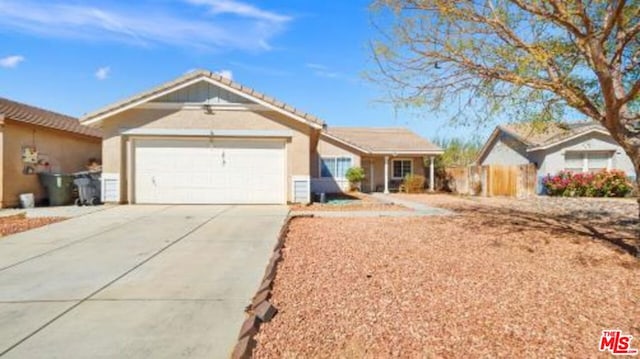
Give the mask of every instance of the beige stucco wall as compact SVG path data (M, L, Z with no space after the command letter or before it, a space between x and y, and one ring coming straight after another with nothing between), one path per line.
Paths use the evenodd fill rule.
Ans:
M35 146L39 154L47 157L52 171L66 173L81 171L86 169L85 165L89 158L101 158L101 139L82 136L6 120L4 127L3 134L0 138L2 145L2 194L0 198L3 207L11 207L19 204L19 194L26 193L34 193L36 200L42 200L46 195L40 184L36 174L27 175L23 174L24 166L21 156L23 146Z
M196 129L219 130L293 130L293 136L286 144L287 160L287 198L292 201L291 192L292 176L310 176L310 159L311 151L310 138L316 130L312 129L307 125L274 111L255 112L251 111L214 111L214 114L208 114L201 110L170 110L132 109L107 119L103 123L102 128L104 133L103 150L103 172L108 173L120 174L120 196L121 202L128 202L132 194L133 187L128 184L131 177L131 170L127 164L128 152L130 138L121 135L121 131L136 128L159 129Z
M312 163L311 174L312 178L318 178L320 175L320 157L328 157L343 156L352 158L352 166L357 167L361 167L361 156L359 152L345 145L324 136L320 136L317 146L317 150L313 154L311 162Z

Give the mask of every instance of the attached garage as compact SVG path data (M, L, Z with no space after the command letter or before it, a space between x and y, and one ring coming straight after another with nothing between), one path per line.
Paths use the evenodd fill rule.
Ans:
M324 124L318 119L277 100L208 71L196 71L82 117L82 123L102 129L103 175L103 199L107 202L138 204L284 204L288 202L308 202L310 198L310 175L311 159Z
M281 139L227 139L211 138L209 139L142 139L134 141L134 201L143 204L163 203L168 204L279 204L286 203L286 166L285 141Z

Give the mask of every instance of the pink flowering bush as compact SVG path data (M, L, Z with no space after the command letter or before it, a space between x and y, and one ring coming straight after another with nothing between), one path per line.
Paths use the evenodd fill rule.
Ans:
M633 186L623 171L615 170L608 171L605 170L594 173L575 173L568 171L562 171L554 176L549 175L543 179L543 185L549 195L554 196L577 197L587 196L588 197L623 197L629 194L633 190Z

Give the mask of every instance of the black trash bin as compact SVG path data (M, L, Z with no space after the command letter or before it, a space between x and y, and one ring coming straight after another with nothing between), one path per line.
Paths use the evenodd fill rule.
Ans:
M39 173L39 179L41 183L45 188L48 196L50 206L59 206L68 205L73 203L73 176L66 174Z
M79 172L74 174L75 178L73 182L76 186L78 190L78 197L75 202L77 206L88 205L97 205L101 203L101 179L100 181L101 174L98 172Z

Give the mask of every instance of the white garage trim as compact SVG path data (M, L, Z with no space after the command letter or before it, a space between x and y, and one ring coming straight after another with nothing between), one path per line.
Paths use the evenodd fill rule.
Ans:
M258 104L210 104L206 103L172 102L146 102L137 107L141 109L180 110L189 110L200 111L204 109L214 111L262 111L267 109L263 106Z
M132 141L131 152L131 176L130 189L132 193L132 202L137 203L162 204L284 204L287 200L287 166L286 141L282 139L228 138L159 138L137 138Z
M289 130L222 130L200 129L160 129L137 128L133 129L122 129L119 134L131 136L155 136L200 137L244 137L267 138L292 138L294 133Z

